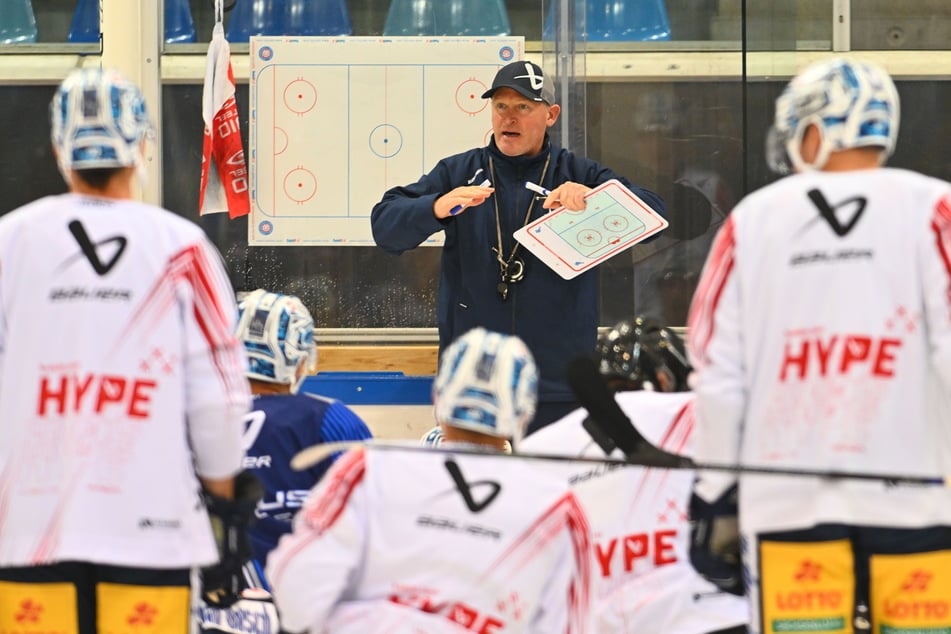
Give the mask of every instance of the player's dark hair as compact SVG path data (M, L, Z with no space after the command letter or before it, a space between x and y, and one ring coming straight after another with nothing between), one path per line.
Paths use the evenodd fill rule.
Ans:
M106 188L110 180L117 174L128 168L124 167L108 167L104 168L95 168L76 170L72 172L73 177L78 179L91 188L98 190L102 190Z

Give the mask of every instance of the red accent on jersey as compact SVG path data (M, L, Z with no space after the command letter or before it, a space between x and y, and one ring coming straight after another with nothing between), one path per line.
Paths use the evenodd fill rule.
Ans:
M567 493L519 537L487 570L491 571L503 565L519 568L547 543L567 527L571 538L575 558L576 572L570 586L567 599L569 607L569 624L566 634L583 634L585 621L590 599L590 562L591 544L589 538L589 526L582 507L573 494Z
M230 327L230 318L217 289L229 287L226 283L215 284L216 269L208 257L210 247L204 247L200 244L192 244L172 256L169 260L166 273L159 276L155 285L145 297L137 309L120 341L128 339L131 328L148 328L159 322L161 316L175 305L176 285L184 282L191 290L194 317L211 351L218 374L230 395L241 394L246 390L237 388L233 383L234 379L243 380L243 374L246 369L241 353L242 349Z
M342 455L324 476L326 483L318 494L309 499L300 512L306 524L313 529L290 550L279 563L271 577L272 586L278 586L286 566L297 554L318 538L335 523L343 512L351 495L357 486L363 479L366 470L365 451L361 448L355 448Z
M948 276L948 283L946 289L946 301L951 305L951 201L947 198L943 198L936 207L934 215L932 219L931 226L932 230L935 234L936 246L943 262ZM951 311L947 316L951 321Z
M729 216L718 233L713 245L690 308L688 319L688 329L691 334L687 343L693 352L694 364L706 364L706 349L713 335L716 307L735 264L735 224L733 216Z
M327 473L325 477L329 479L328 485L322 490L321 494L305 505L303 512L307 525L313 529L315 537L323 533L335 523L345 508L352 492L364 477L366 468L365 451L361 448L355 448L342 456Z

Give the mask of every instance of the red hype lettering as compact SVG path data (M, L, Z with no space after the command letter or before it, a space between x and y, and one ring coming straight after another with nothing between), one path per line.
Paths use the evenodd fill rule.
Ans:
M844 375L859 368L866 368L873 377L888 378L894 376L894 363L902 343L901 339L872 337L864 335L833 335L827 338L815 337L798 339L798 341L787 341L780 371L780 381L785 381L789 378L805 379L808 374L818 371L818 375L824 377L828 375Z
M504 628L504 621L492 616L481 614L477 609L462 602L434 602L431 597L412 592L404 595L394 594L389 597L390 602L411 607L426 613L442 615L448 620L478 634L496 634Z
M40 382L37 409L38 416L63 415L67 413L77 413L84 410L99 414L109 409L118 409L131 418L147 418L151 415L152 394L157 382L151 379L133 378L111 375L99 375L90 374L83 376L74 375L44 376Z
M648 533L636 533L627 535L620 538L615 537L605 544L599 543L595 544L595 555L603 577L608 577L615 573L620 572L620 567L625 572L631 572L638 560L650 561L657 567L677 562L674 543L678 532L672 528ZM617 549L620 542L621 548Z

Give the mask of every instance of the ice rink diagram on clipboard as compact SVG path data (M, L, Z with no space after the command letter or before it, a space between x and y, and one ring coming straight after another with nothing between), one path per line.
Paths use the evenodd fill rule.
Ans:
M572 211L562 207L536 220L515 232L514 237L527 249L565 279L570 279L666 228L667 221L617 180L612 179L594 189L586 196L587 206L584 210Z

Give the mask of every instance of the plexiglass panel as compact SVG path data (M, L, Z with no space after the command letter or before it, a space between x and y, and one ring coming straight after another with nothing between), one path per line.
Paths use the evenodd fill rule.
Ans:
M765 168L763 145L775 98L790 75L809 55L822 54L845 32L847 45L894 65L893 49L948 49L948 3L925 0L898 3L875 0L851 3L847 30L834 22L832 0L667 0L662 4L669 23L669 39L583 42L585 81L578 84L585 110L578 112L585 153L665 197L672 225L662 238L602 265L601 322L606 325L637 312L648 312L667 322L681 325L714 232L740 197L776 178ZM394 258L373 247L248 247L246 222L215 215L199 219L196 212L202 147L201 84L204 44L210 38L213 16L211 0L190 0L188 4L198 43L167 45L168 61L197 54L195 76L164 85L162 93L163 201L167 207L203 225L226 257L236 289L246 290L260 286L300 295L324 328L434 327L439 248L421 248ZM0 88L0 130L6 149L0 156L0 214L45 194L66 191L49 150L47 111L54 81L39 86L19 61L7 66L5 83ZM923 61L919 66L902 57L898 82L903 104L903 119L897 152L890 164L951 180L951 157L944 123L951 84ZM38 45L60 43L66 47L80 0L32 0ZM505 4L513 33L527 37L530 57L548 55L541 43L550 0L509 0ZM347 7L354 35L382 34L391 0L348 0ZM248 85L239 77L238 106L246 142L248 130ZM12 44L0 47L3 52L22 51ZM37 54L29 63L42 65L44 57ZM10 0L1 0L0 8L14 7ZM751 77L742 77L743 59ZM800 51L805 57L790 57L789 51Z

